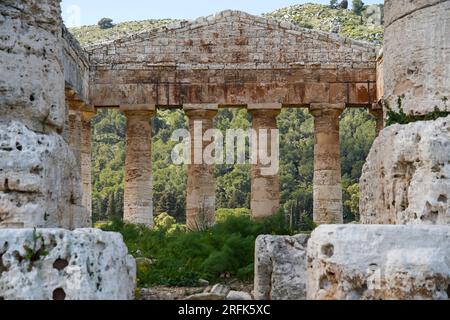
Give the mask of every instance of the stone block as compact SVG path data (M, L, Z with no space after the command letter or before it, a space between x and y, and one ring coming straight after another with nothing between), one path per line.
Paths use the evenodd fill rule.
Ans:
M413 226L351 225L322 225L313 232L307 246L307 298L313 300L405 300L426 299L445 300L449 299L450 289L450 226L431 226L417 225Z
M368 224L450 224L450 116L433 121L422 121L407 125L394 125L383 130L373 145L366 162L360 182L360 210L362 222Z
M264 235L258 237L256 242L255 257L255 288L254 292L255 300L306 300L306 247L308 239L308 235L299 235L291 237L287 236L274 236Z
M5 229L0 231L0 299L11 300L126 300L133 299L135 286L136 268L134 259L128 255L128 251L120 234L100 231L96 229L80 229L73 231L69 231L61 229Z

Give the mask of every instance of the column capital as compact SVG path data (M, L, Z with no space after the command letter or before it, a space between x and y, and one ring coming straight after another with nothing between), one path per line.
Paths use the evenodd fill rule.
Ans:
M82 121L86 122L90 122L97 114L97 110L94 108L90 109L92 110L85 109L81 111Z
M156 105L152 104L123 104L125 105L120 105L120 110L123 112L146 111L151 111L155 112L156 110Z
M217 115L218 111L219 110L200 109L192 109L186 110L185 108L185 114L191 119L211 119L215 117Z
M69 108L69 111L80 111L84 108L85 104L83 101L79 100L74 100L68 99L66 100Z
M258 117L275 118L281 113L281 109L249 109L248 112L254 117Z
M335 104L327 103L312 103L309 108L310 114L314 116L314 117L327 116L333 116L338 117L344 110L347 104L343 103L333 103Z

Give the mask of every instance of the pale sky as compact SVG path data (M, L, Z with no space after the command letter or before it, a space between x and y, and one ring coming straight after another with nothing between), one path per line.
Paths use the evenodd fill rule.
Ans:
M291 5L309 2L328 4L329 0L312 0L307 1L297 0L155 0L62 0L63 19L68 27L96 24L101 18L106 17L113 19L116 23L125 21L168 18L179 19L186 19L190 20L202 16L206 16L216 12L228 9L239 10L258 15ZM382 3L382 0L365 0L366 4Z

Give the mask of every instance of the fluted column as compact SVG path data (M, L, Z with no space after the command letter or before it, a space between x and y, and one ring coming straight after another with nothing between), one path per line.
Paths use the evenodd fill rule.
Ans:
M155 114L155 106L150 106L132 105L130 106L121 106L121 109L124 113L127 119L126 136L126 145L125 150L126 154L125 167L124 208L124 221L135 224L142 224L151 227L153 226L153 213L152 170L151 143L151 119Z
M215 188L214 165L206 164L203 160L203 154L205 147L209 145L212 141L195 141L194 137L200 133L201 133L201 139L206 131L213 128L213 119L217 112L217 107L213 106L198 106L185 106L184 108L189 120L189 128L191 139L191 162L188 166L187 191L186 202L186 221L188 229L192 231L200 230L204 230L215 224L215 204L216 200L215 193ZM201 131L199 129L201 124Z
M341 176L340 143L339 129L340 131L339 118L345 107L345 104L311 104L310 108L310 112L314 117L314 132L315 136L314 157L314 211L314 223L320 224L343 223L343 206Z
M376 123L376 135L377 137L384 128L384 116L383 109L381 108L371 108L370 107L369 112L375 119Z
M82 111L81 118L81 176L83 196L82 197L82 204L88 211L90 217L92 218L92 176L91 171L92 151L91 120L95 117L96 113L95 109L93 108L90 110L87 109Z
M261 164L260 151L261 148L267 148L267 155L271 155L274 150L274 146L272 146L271 129L278 129L277 122L277 117L281 111L281 105L276 104L274 105L249 105L248 109L252 116L252 127L257 137L257 150L251 150L254 155L258 152L257 162L252 163L251 174L251 212L253 218L258 219L268 217L273 215L278 211L280 203L280 197L279 176L278 171L269 174L263 171L274 164L267 165ZM266 129L267 137L266 141L261 141L260 129ZM262 145L263 142L268 144L265 146ZM278 165L278 155L276 155L277 159L277 167Z
M81 109L83 106L83 102L70 100L67 103L69 107L69 124L68 128L69 132L69 145L76 159L78 169L81 170Z

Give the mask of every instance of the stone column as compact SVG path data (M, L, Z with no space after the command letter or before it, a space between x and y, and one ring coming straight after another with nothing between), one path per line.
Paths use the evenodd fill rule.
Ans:
M341 172L339 124L339 117L345 108L345 104L311 104L310 108L310 112L314 117L315 146L314 149L314 197L314 222L318 224L322 224L343 223L343 204L341 178Z
M383 109L378 107L376 108L371 108L369 109L369 113L375 118L376 124L376 135L377 137L384 128L384 116Z
M279 178L278 169L276 173L267 174L263 171L269 167L266 165L262 165L259 155L256 162L252 164L251 173L251 211L253 219L258 219L268 217L273 215L278 211L280 202ZM251 150L254 155L260 150L261 139L260 134L260 129L267 129L267 146L262 146L267 148L267 154L271 155L273 148L271 144L271 129L278 129L276 117L281 113L281 104L258 104L254 105L249 105L248 109L252 116L252 127L257 136L255 142L257 142L258 150Z
M217 113L218 109L215 105L191 105L183 107L189 119L189 128L191 139L191 162L188 166L187 191L186 202L186 221L188 229L192 231L203 230L213 226L215 222L215 188L214 165L210 164L206 164L203 160L203 154L205 147L212 143L212 141L203 141L203 136L206 131L213 128L213 119ZM202 141L194 141L196 128L200 128L201 124L201 129Z
M69 144L70 148L74 154L78 168L81 170L81 109L83 106L83 102L70 100L68 101L69 111Z
M92 187L91 164L92 152L91 121L94 116L95 118L96 112L93 107L91 110L86 110L88 109L82 111L81 122L81 176L83 196L82 197L82 204L88 211L90 217L92 218Z
M121 109L127 118L126 139L125 183L124 190L124 221L136 224L143 224L152 228L153 224L152 159L151 156L151 119L155 114L155 106L141 105L130 105L128 106L121 106Z

